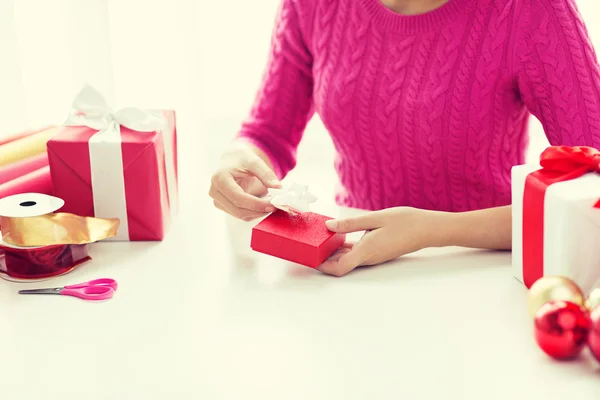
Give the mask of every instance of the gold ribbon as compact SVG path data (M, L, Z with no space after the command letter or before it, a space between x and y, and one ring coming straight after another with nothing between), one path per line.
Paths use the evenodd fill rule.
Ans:
M31 217L0 217L0 226L2 230L2 238L5 243L16 246L25 247L41 246L65 244L86 244L116 236L120 223L119 218L105 218L83 217L68 213L53 213L44 215Z

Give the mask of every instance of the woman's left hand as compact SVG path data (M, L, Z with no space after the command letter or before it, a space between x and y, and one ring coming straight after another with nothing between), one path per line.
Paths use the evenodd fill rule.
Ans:
M399 207L370 212L361 216L326 221L329 230L340 233L347 233L367 231L357 243L347 243L320 266L318 270L334 276L343 276L359 266L369 266L379 264L419 250L428 247L436 246L436 229L440 228L440 217L443 213L406 207Z

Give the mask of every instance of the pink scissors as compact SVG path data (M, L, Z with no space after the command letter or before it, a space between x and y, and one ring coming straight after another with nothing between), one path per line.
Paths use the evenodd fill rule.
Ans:
M26 295L30 294L63 295L77 297L84 300L95 301L106 300L112 298L118 287L117 282L113 279L105 278L101 278L78 284L54 288L50 288L26 290L21 290L17 293Z

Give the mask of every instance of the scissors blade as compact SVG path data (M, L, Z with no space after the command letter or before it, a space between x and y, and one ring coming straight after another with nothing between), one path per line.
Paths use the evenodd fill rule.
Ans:
M19 290L18 294L25 294L23 295L32 294L38 294L55 295L59 295L61 292L63 288L46 288L44 289L37 289L23 290Z

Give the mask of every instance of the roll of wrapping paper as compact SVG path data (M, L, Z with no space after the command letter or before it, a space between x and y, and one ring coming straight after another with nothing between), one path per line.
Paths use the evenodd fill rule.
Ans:
M68 273L81 264L91 259L89 255L89 245L57 245L29 248L22 248L10 246L0 242L0 277L9 280L26 281L47 279Z
M49 166L44 167L26 174L10 181L0 184L0 199L10 196L23 193L39 193L48 195L52 195L52 184Z
M52 127L12 141L0 146L0 167L8 165L46 152L46 142L58 132L58 128Z
M10 165L0 167L0 185L15 179L47 166L49 165L47 153L43 153L36 156L28 158Z
M53 126L46 126L39 129L23 131L9 135L0 135L0 146L26 137L48 129L53 128Z

